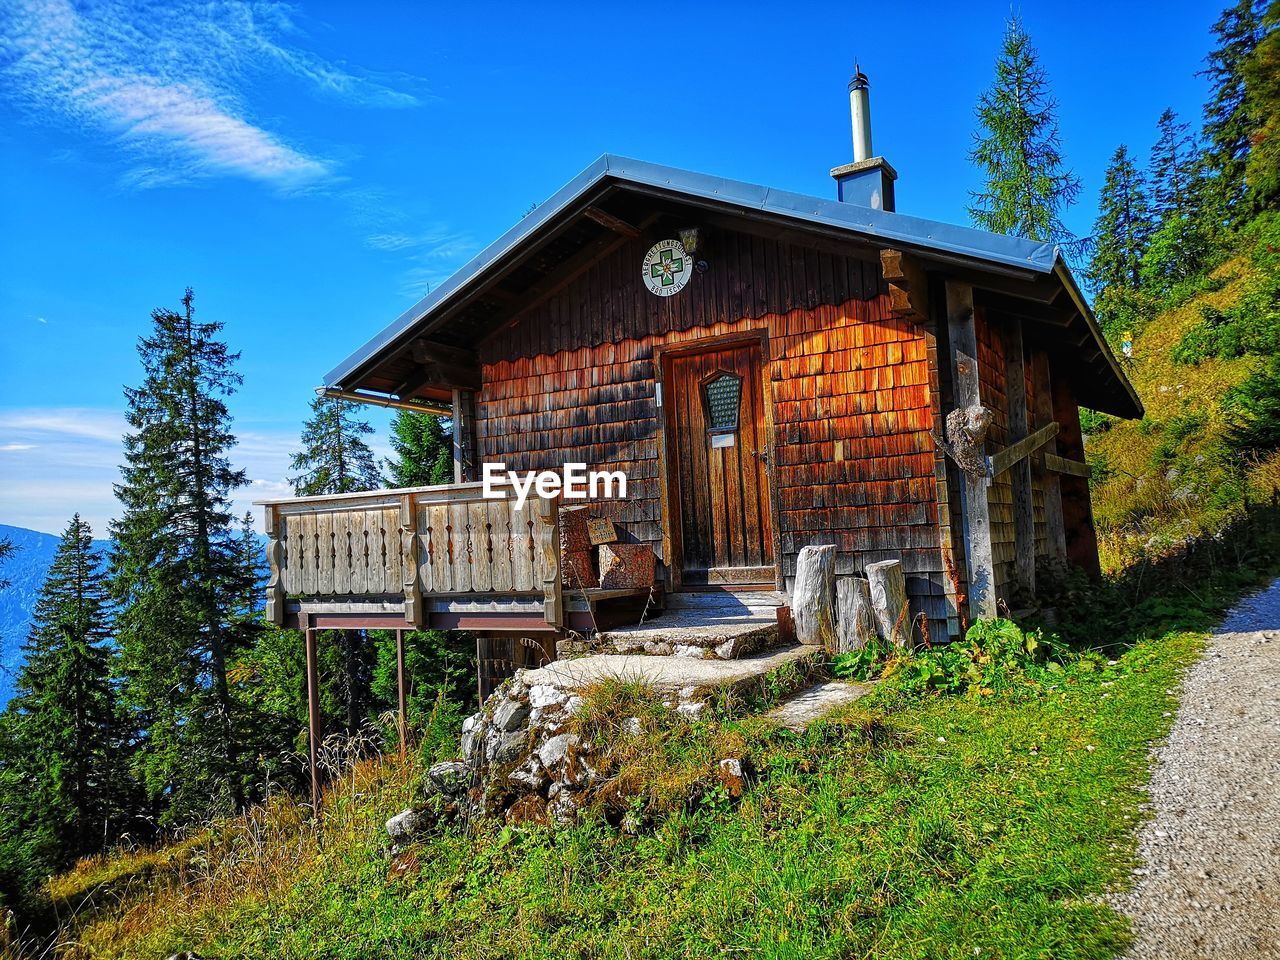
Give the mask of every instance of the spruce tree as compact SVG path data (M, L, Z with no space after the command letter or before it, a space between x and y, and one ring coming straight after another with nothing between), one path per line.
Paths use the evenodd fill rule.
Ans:
M64 532L35 605L15 693L5 715L5 828L26 830L33 843L28 852L50 867L63 867L80 855L101 849L106 838L114 836L126 812L128 795L123 732L112 682L111 611L102 563L93 548L91 529L76 514Z
M1132 162L1126 146L1120 145L1114 153L1107 169L1099 203L1099 213L1094 228L1091 259L1086 277L1097 291L1113 286L1137 288L1141 282L1140 267L1152 230L1142 175Z
M1079 243L1062 222L1062 213L1074 203L1080 189L1079 181L1066 166L1062 153L1055 101L1050 94L1047 77L1031 41L1017 17L1008 20L993 84L979 99L976 112L979 125L969 157L984 174L984 187L971 195L976 203L968 209L972 223L983 230L1061 244L1069 253L1079 250Z
M222 324L195 320L192 291L187 289L180 312L160 308L152 313L152 331L138 342L144 375L141 387L125 390L128 407L122 482L115 487L124 512L113 526L112 589L121 611L116 625L128 701L146 738L138 760L139 773L165 825L188 822L218 807L242 805L245 774L227 676L227 659L250 635L241 612L255 571L246 565L243 545L234 528L230 508L231 492L246 483L244 472L233 468L227 456L235 443L226 400L242 382L233 365L238 358L219 338Z
M1180 216L1191 217L1196 214L1196 201L1200 188L1199 183L1200 151L1185 122L1179 122L1173 109L1165 109L1158 121L1158 137L1150 153L1149 172L1151 196L1151 211L1158 225L1162 225L1171 218Z
M302 449L292 457L291 469L301 472L290 480L298 496L338 494L378 488L383 483L373 453L363 438L373 432L372 426L355 415L356 404L341 399L318 396L311 403L312 417L304 426L301 438Z
M318 397L311 403L312 417L304 426L301 438L302 448L292 459L292 468L302 472L291 480L298 496L332 495L375 489L382 483L373 453L363 438L373 432L369 423L355 415L356 404L336 398ZM322 691L322 699L328 711L341 714L348 733L354 733L364 721L372 702L371 686L374 655L361 631L344 630L321 633L318 653L326 678Z
M1273 0L1261 22L1262 38L1244 65L1246 92L1246 109L1254 124L1245 172L1248 189L1248 203L1251 214L1274 209L1280 205L1280 0Z
M431 414L400 410L393 420L390 441L395 457L385 462L394 486L405 487L452 483L453 478L452 451L451 436L442 428L441 417Z
M1252 116L1246 86L1245 69L1262 37L1262 25L1258 0L1239 0L1224 11L1212 28L1219 44L1207 57L1207 67L1202 73L1210 82L1210 98L1204 107L1204 131L1208 144L1207 159L1214 176L1218 195L1230 221L1239 221L1244 211L1238 206L1246 190L1246 168L1252 137L1259 124L1257 118Z
M0 538L0 564L7 562L14 550L14 545L8 538ZM7 589L11 584L10 580L0 577L0 590Z

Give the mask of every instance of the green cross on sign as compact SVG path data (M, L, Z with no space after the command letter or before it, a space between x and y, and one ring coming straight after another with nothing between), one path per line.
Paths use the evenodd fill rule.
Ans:
M661 278L661 285L666 287L675 283L675 275L684 271L683 258L673 258L673 252L669 249L663 249L660 254L660 262L652 264L650 268L650 275L652 279Z

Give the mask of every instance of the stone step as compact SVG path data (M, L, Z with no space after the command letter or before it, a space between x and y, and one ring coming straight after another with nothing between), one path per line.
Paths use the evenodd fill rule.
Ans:
M623 654L709 658L732 660L779 646L780 636L775 610L761 611L721 608L722 609L669 610L641 625L605 631L600 634L595 645L598 650Z
M680 592L668 594L665 599L667 610L671 611L694 610L723 610L758 611L773 610L788 603L787 595L774 591L745 591L741 592L719 591L707 592Z
M815 684L802 690L765 715L792 731L802 732L819 719L837 709L857 700L871 691L873 684L831 680Z

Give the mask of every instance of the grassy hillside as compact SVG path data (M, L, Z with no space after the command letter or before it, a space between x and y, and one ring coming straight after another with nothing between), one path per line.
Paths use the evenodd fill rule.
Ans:
M1271 500L1280 486L1280 453L1252 454L1232 438L1242 418L1234 399L1243 383L1267 376L1269 346L1277 335L1276 295L1280 279L1280 229L1272 218L1261 218L1235 255L1206 277L1171 292L1162 300L1142 303L1133 326L1134 357L1121 361L1147 407L1143 421L1126 422L1086 413L1083 418L1089 458L1094 467L1093 502L1105 569L1116 571L1147 557L1162 555L1196 537L1213 534L1246 513L1250 503ZM1121 330L1116 328L1111 338L1118 342Z
M670 712L657 730L675 768L707 767L680 795L646 809L632 833L595 818L563 830L488 823L446 825L405 850L390 851L382 822L417 797L425 763L450 750L447 740L424 759L357 762L335 777L322 826L308 820L306 809L283 795L242 817L218 821L171 845L85 861L47 886L50 902L63 922L57 956L80 958L151 958L189 949L209 958L627 957L714 956L744 952L770 957L1114 957L1126 940L1126 926L1102 898L1128 880L1150 744L1168 730L1179 676L1200 650L1203 629L1250 577L1195 571L1196 595L1166 582L1165 605L1107 629L1111 650L1010 667L993 650L975 655L967 694L941 694L934 674L907 666L861 702L799 736L757 718L688 720ZM731 796L714 777L716 755L728 747L755 771L741 797ZM1133 606L1125 585L1108 599L1112 611ZM653 758L630 750L641 766Z

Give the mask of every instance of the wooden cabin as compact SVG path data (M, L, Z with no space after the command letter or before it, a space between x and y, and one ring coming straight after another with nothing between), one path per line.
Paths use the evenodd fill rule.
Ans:
M612 604L649 604L664 591L789 589L800 549L811 544L835 544L839 574L857 574L875 560L901 560L917 630L934 639L957 635L962 619L1025 606L1034 598L1037 563L1059 558L1096 574L1098 561L1078 414L1081 405L1128 419L1143 414L1139 403L1056 246L916 218L895 211L895 171L880 157L864 156L833 171L837 199L821 199L614 156L603 156L326 376L327 395L448 415L454 423L454 485L266 502L273 574L269 602L273 620L294 627L437 627L511 639L515 662L532 639L539 657L553 656L555 638L597 626ZM590 515L611 518L618 540L653 553L653 582L612 587L567 582L562 500L536 497L521 511L512 499L481 496L481 465L500 462L515 470L558 470L567 462L626 472L628 496L590 502Z

